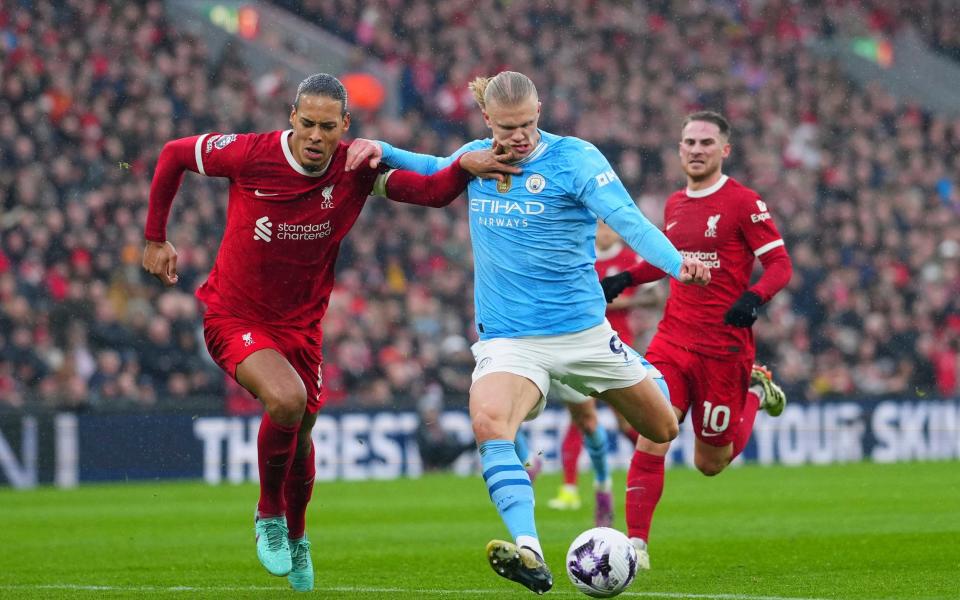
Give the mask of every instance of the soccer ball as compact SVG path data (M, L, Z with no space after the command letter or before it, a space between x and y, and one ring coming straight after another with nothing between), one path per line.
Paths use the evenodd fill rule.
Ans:
M566 557L567 573L574 586L580 591L589 596L599 598L608 598L618 595L632 583L637 571L637 553L631 542L623 533L609 527L596 527L583 532L572 542Z

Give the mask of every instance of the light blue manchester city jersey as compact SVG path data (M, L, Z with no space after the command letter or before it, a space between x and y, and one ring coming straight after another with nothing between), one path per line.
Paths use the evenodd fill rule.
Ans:
M678 276L682 257L664 235L643 216L605 158L593 145L576 137L563 137L541 131L541 140L534 150L516 165L524 170L503 184L494 180L472 179L468 186L469 218L475 266L475 303L477 327L482 339L563 334L577 332L597 325L604 320L606 304L594 267L596 218L604 219L642 257L671 275ZM492 148L492 139L469 142L450 157L442 158L407 152L382 142L384 164L429 175L447 166L467 151Z

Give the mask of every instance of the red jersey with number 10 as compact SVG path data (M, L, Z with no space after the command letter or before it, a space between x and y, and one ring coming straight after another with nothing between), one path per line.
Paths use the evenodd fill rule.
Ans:
M716 184L707 189L695 191L681 190L674 193L667 200L664 212L665 234L685 257L697 257L711 269L711 282L706 286L682 284L673 278L670 282L670 293L656 336L676 345L708 355L733 358L755 355L755 348L752 328L739 328L724 324L724 314L749 286L756 259L769 251L785 245L766 205L757 192L724 175Z
M360 214L379 173L365 165L355 171L345 172L346 144L340 143L324 172L307 172L293 157L286 139L292 132L288 130L259 134L202 135L197 138L195 150L197 172L204 175L230 178L229 201L224 234L215 263L207 281L196 293L210 311L268 324L318 327L325 312L334 280L334 269L341 242Z

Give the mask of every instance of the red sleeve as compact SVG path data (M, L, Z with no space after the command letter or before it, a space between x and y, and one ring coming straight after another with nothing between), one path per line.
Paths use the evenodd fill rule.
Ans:
M639 285L659 280L668 274L657 268L647 261L643 261L625 271L630 274L633 286Z
M460 167L460 158L457 158L451 165L429 176L422 175L411 171L397 170L387 174L386 189L388 198L395 201L423 206L436 207L443 207L449 205L463 192L472 176Z
M150 189L148 214L145 229L145 238L150 241L159 242L166 242L166 226L172 202L179 188L185 171L190 170L198 172L195 154L196 143L200 136L192 136L171 141L165 144L159 156Z
M763 273L756 283L751 286L749 290L759 295L764 303L768 302L773 296L788 284L792 275L792 262L784 247L781 245L761 254L759 258L763 267Z

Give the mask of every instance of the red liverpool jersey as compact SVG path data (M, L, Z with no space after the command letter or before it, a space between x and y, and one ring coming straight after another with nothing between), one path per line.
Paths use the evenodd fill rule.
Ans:
M679 190L667 199L664 214L665 234L683 255L699 258L711 269L711 282L706 286L682 284L671 278L670 294L656 335L673 344L705 354L723 357L754 356L755 350L752 328L737 328L723 323L724 314L749 286L755 260L767 252L784 244L765 203L755 191L724 175L716 184L707 189L695 191Z
M630 247L620 241L604 251L597 249L597 258L595 266L600 279L620 273L629 269L637 264L640 259ZM628 319L629 309L607 309L606 316L612 327L619 335L622 342L629 346L633 346L633 334L630 328ZM620 294L619 298L628 298L636 292L637 288L629 287Z
M326 309L334 278L334 269L341 242L356 220L374 186L378 172L365 166L355 171L345 172L346 144L341 143L324 172L308 172L294 159L287 142L290 130L258 134L202 135L197 140L195 150L197 171L203 175L230 178L229 201L225 230L216 261L206 282L196 293L211 311L269 324L318 327Z

